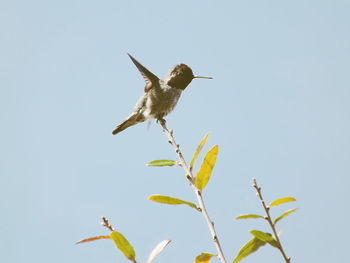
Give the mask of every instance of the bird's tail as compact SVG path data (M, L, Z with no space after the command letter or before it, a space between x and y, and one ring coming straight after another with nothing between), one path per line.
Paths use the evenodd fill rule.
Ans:
M129 116L126 120L116 127L115 130L113 130L112 134L115 135L129 127L141 122L145 121L143 114L134 114Z

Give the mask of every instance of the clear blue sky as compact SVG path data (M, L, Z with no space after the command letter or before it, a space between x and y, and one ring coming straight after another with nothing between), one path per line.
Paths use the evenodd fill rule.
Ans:
M203 218L189 207L171 207L150 202L146 198L152 194L166 194L191 201L195 198L180 168L150 168L144 165L150 160L176 157L159 126L154 122L148 130L146 123L131 128L116 136L110 135L113 128L126 117L143 91L143 79L125 53L130 53L159 77L163 77L174 64L187 63L196 74L213 76L214 80L194 80L183 94L176 109L166 120L188 160L205 132L211 133L206 150L218 143L220 147L217 165L204 194L210 215L215 222L227 258L230 263L241 246L250 239L249 229L269 230L265 224L254 221L234 221L235 216L247 212L263 213L251 185L252 178L256 177L268 201L283 196L295 196L299 202L278 208L276 214L293 207L300 207L298 211L280 223L283 243L293 262L347 262L349 228L350 86L349 72L350 64L350 1L171 1L12 1L0 2L0 114L1 118L0 149L0 262L10 263L33 262L37 263L86 262L127 262L108 240L76 246L74 242L82 238L109 233L99 225L102 214L134 244L139 262L143 262L155 244L166 238L174 240L155 262L193 262L193 258L202 251L215 252ZM267 246L242 262L282 262L280 255L273 249Z

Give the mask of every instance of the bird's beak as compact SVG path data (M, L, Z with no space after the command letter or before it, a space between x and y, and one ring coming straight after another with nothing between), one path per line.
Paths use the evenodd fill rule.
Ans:
M214 79L212 77L202 76L195 76L192 78L197 78L210 79Z

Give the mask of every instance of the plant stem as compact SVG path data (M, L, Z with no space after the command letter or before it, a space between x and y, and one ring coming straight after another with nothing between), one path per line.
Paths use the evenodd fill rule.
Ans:
M166 122L163 118L158 120L164 131L168 139L168 142L172 145L179 159L180 164L186 173L186 177L190 183L191 186L194 191L198 201L199 207L203 216L204 217L209 229L212 238L217 251L219 260L223 263L227 263L223 253L218 236L215 229L213 221L210 218L206 209L204 201L202 196L202 192L195 186L194 181L194 177L189 167L186 162L180 149L173 136L173 132L168 129L166 125Z
M276 229L269 212L270 208L271 207L267 206L263 198L262 194L261 187L258 186L255 177L253 180L253 184L252 186L256 189L257 195L259 198L261 202L266 214L266 218L265 218L268 222L274 234L275 238L278 243L278 248L280 251L286 263L291 263L291 258L287 256L283 248L277 233Z
M115 231L114 230L113 226L109 224L109 221L106 217L102 216L101 218L102 220L101 225L107 228L111 231Z

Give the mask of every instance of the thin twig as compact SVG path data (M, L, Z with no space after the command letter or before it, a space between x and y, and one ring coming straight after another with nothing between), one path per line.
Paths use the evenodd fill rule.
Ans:
M102 216L101 218L102 220L101 225L107 228L111 231L114 231L114 227L113 229L112 225L110 225L108 220L107 218Z
M270 208L271 207L267 206L263 198L262 194L261 187L258 186L255 177L253 180L253 184L252 186L256 189L257 195L259 198L265 211L266 215L265 219L267 220L274 234L276 240L278 244L278 248L280 251L286 263L291 263L291 258L287 256L283 248L276 230L275 225L273 222L269 212Z
M168 129L166 125L166 121L164 119L160 119L159 122L162 127L164 132L168 138L168 142L172 145L179 159L180 163L186 174L186 177L190 183L191 186L194 191L198 201L201 212L208 226L209 230L217 251L219 260L223 263L227 263L223 253L218 236L215 229L213 221L210 218L206 209L202 195L200 190L195 186L194 181L194 177L189 167L186 162L180 149L173 136L173 132Z

